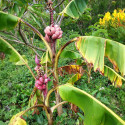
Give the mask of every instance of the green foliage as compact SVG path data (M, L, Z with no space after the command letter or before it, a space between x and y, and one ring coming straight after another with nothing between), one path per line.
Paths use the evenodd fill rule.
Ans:
M86 8L84 11L84 13L80 15L81 16L77 19L73 19L69 17L64 18L64 20L62 22L61 27L64 31L68 32L72 32L72 30L74 35L76 31L77 32L81 35L85 35L84 34L87 30L87 29L90 24L92 19L91 14L91 8Z
M28 100L31 92L34 85L33 79L29 73L28 69L24 66L20 66L10 65L6 58L1 64L0 62L0 85L2 90L0 93L2 95L7 95L5 96L0 96L0 100L2 101L3 108L0 109L0 119L5 122L5 121L9 120L12 116L13 115L19 112L20 112L20 107L24 107L23 110L28 104ZM103 103L107 105L109 107L124 119L125 119L125 115L124 117L125 112L124 108L125 106L125 102L124 97L125 99L125 95L124 91L125 87L123 84L122 88L115 88L108 83L108 79L103 76L102 76L98 73L92 72L91 80L89 84L87 82L87 76L85 75L77 82L74 85L83 90L97 98ZM72 117L72 113L69 107L69 105L65 104L64 107L63 111L68 113L66 113L66 115L60 117L58 116L57 118L57 113L55 110L54 116L55 124L59 122L60 124L68 124L69 122L73 124L77 121L77 122L82 118L77 114L82 112L80 111L76 114L75 112L73 116ZM31 117L27 118L26 119L27 123L31 124L32 125L36 125L41 124L37 121L36 120L37 116L39 117L42 123L47 124L47 119L44 111L41 111L40 116L36 115L32 116L32 112L29 116ZM25 53L29 53L29 50L26 50L24 54L26 55L32 68L35 66L33 61L34 57L32 57L32 52L28 55ZM60 80L64 84L67 82L70 76L66 75L65 77L61 77ZM59 61L65 63L62 65L67 65L67 61L63 59L59 59L61 60ZM52 94L50 100L54 100L54 94ZM8 112L6 108L7 104L10 109ZM15 106L14 102L15 98L17 103ZM19 49L23 50L23 47ZM10 83L12 85L9 87ZM7 91L5 92L3 94L3 91ZM25 75L22 73L25 72ZM76 119L79 118L79 120Z
M68 111L64 110L64 112L61 116L57 116L55 120L54 125L61 124L59 125L69 124L67 125L76 124L77 116L78 115L73 115L73 112L72 114L73 116L70 115L70 116L67 114L71 114L71 111ZM68 108L68 107L67 106L67 108Z
M29 101L30 94L34 85L34 80L31 75L28 69L24 66L16 66L12 64L11 65L9 61L8 63L9 55L6 55L6 57L2 62L1 60L0 67L0 95L7 95L5 96L0 96L0 119L8 124L8 120L10 120L12 116L21 111L23 108L23 111L28 104L28 99ZM27 49L23 50L23 46L19 46L21 47L17 47L19 52L20 49L21 53L26 54L28 61L29 59L29 64L32 69L34 68L34 57L32 57L32 53ZM27 51L29 51L29 54L27 54ZM22 106L22 109L21 108Z
M125 44L125 38L124 40L125 33L124 20L123 22L124 18L124 10L120 9L120 8L116 10L114 7L115 10L110 10L106 13L104 14L106 15L100 14L99 13L98 17L104 17L103 19L101 18L97 20L99 21L95 22L95 24L88 27L89 33L86 33L86 35L89 35L101 37L108 38L119 42ZM114 11L111 15L110 11L111 12ZM123 16L123 20L122 18ZM121 16L118 16L119 15Z
M94 36L106 38L117 41L123 44L125 44L124 40L125 41L124 37L125 35L124 33L125 33L124 31L124 27L120 27L116 28L109 27L107 30L105 27L105 29L101 27L98 23L99 22L95 23L94 25L89 26L88 30L90 31L88 32L86 32L85 35L92 36Z

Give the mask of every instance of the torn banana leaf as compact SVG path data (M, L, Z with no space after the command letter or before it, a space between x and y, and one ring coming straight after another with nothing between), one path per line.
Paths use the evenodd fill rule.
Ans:
M104 75L104 73L107 68L104 68L104 58L107 57L112 64L115 71L116 72L120 72L123 77L125 74L125 45L122 44L112 40L106 39L100 37L90 36L82 36L77 38L76 38L73 40L77 42L75 43L78 50L80 52L84 59L87 63L92 65L94 69L94 71L98 71L97 70L102 74ZM110 75L108 75L109 80L110 79ZM122 83L118 83L118 81L117 80L117 84L120 84ZM114 74L117 75L116 73Z

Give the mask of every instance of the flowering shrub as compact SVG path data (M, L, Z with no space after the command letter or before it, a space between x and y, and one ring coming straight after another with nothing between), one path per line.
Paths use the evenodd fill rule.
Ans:
M106 31L107 29L108 34L108 38L112 39L121 43L125 44L125 36L124 38L125 34L125 9L121 10L122 9L116 10L116 8L112 14L109 12L105 13L105 15L103 19L101 17L99 21L99 27L100 25L102 29L103 27Z
M125 9L121 10L121 9L118 11L115 9L113 13L111 15L110 12L107 12L102 20L101 17L99 23L99 24L105 27L109 27L110 26L114 28L117 28L121 26L125 28Z

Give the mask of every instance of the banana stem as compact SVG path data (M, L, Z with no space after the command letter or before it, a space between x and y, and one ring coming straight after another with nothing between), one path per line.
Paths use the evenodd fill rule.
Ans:
M68 102L66 101L64 101L56 105L51 108L52 114L53 112L57 107L66 103Z
M59 82L58 77L58 62L60 55L64 49L66 47L71 43L77 40L77 38L74 39L69 41L64 45L63 45L59 51L58 52L55 59L54 71L55 75L57 81Z

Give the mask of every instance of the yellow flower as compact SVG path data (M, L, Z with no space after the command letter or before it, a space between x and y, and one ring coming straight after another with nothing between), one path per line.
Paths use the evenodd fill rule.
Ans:
M120 27L118 26L124 25L125 21L125 9L121 10L120 8L118 12L116 9L115 9L113 13L111 15L110 12L105 13L105 15L103 19L100 18L99 23L100 25L105 26L111 26L115 28Z
M111 16L109 12L107 12L104 17L105 22L106 21L109 21L111 18Z
M100 18L99 23L101 25L105 25L105 20Z
M99 22L99 24L102 25L102 19L100 17Z
M115 9L112 15L115 17L117 17L117 10Z

